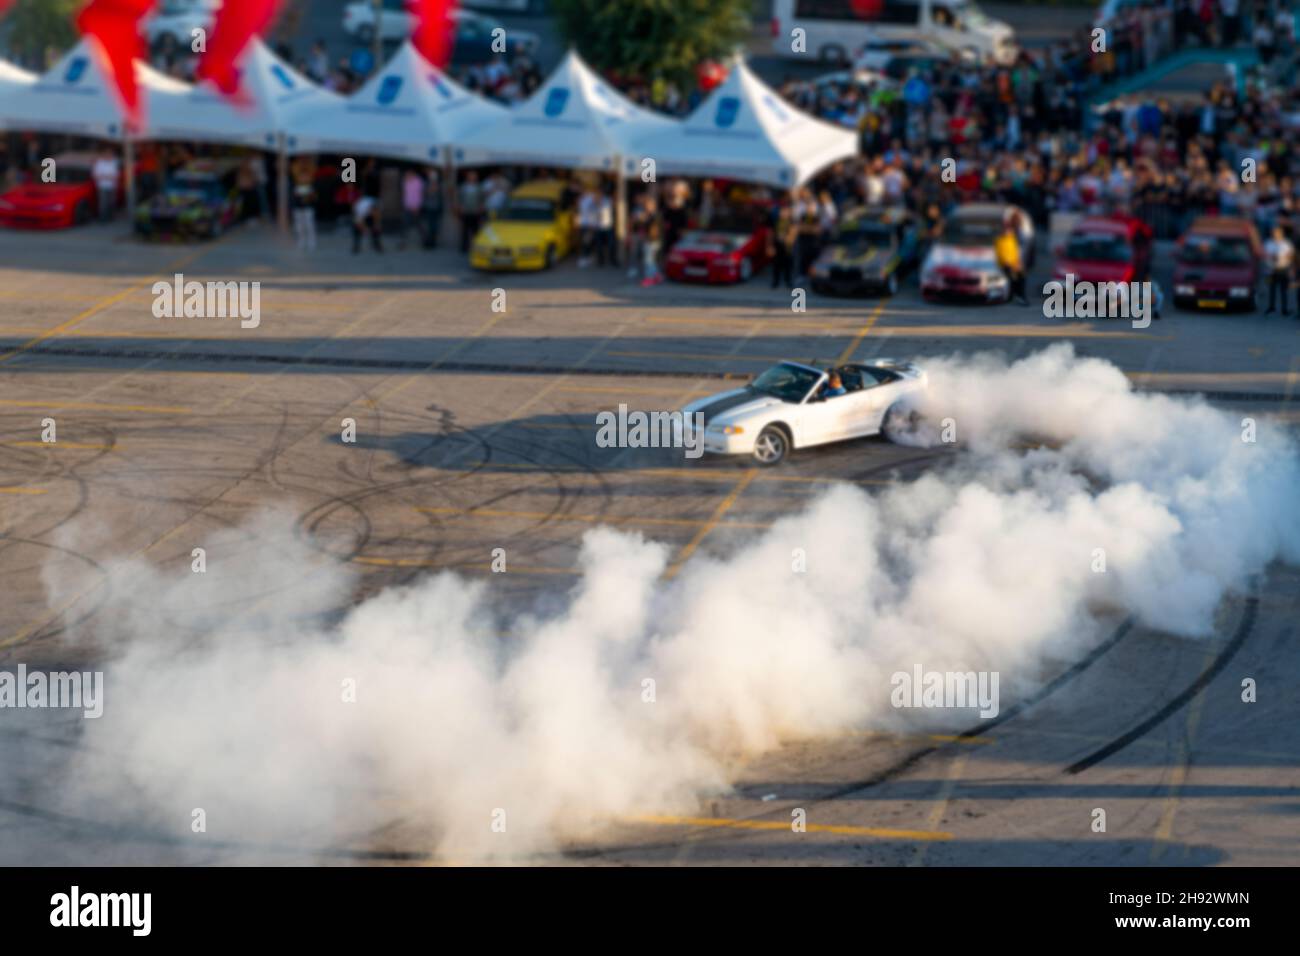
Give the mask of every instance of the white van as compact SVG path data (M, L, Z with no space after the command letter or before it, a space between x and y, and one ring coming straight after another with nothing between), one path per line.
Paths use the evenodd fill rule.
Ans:
M922 40L934 42L980 62L1013 63L1020 52L1010 25L987 17L973 0L774 0L772 30L775 53L786 57L818 60L832 65L849 62L861 46L870 40ZM795 29L804 30L802 50L796 43Z

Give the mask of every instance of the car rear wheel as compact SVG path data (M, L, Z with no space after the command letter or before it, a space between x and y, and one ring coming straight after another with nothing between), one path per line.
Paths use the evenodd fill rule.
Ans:
M913 446L918 444L918 431L923 423L923 418L917 410L909 407L899 400L889 407L882 420L881 431L889 441L898 444Z
M784 430L776 426L769 425L762 430L755 442L753 457L759 465L766 467L774 466L779 463L787 456L789 449L789 439Z

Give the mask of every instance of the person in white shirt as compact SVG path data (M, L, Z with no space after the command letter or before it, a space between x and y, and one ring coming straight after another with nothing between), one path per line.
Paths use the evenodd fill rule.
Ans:
M605 266L607 262L612 265L618 265L614 239L615 223L614 201L607 190L600 193L596 214L596 248L598 265Z
M114 216L120 177L120 163L112 151L105 149L94 162L92 166L92 177L96 186L100 218L104 221L110 221Z
M1295 248L1287 237L1284 227L1276 226L1264 247L1265 259L1269 269L1269 300L1265 315L1275 311L1276 300L1280 292L1282 315L1289 315L1288 301L1291 278L1295 263Z

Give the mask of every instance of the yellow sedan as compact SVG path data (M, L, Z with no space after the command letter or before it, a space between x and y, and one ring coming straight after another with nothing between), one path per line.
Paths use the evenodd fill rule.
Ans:
M470 266L485 270L537 270L550 268L571 252L575 244L576 226L573 210L565 208L566 183L556 180L538 180L524 184L513 191L503 207L481 228L474 238L470 253Z

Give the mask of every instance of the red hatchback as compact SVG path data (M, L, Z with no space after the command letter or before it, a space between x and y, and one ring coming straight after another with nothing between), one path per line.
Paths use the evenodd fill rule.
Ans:
M0 195L0 224L16 228L57 229L88 223L97 213L98 197L91 173L96 156L88 153L67 153L54 158L55 182L42 182L38 174L29 182L20 185Z
M668 253L665 268L666 276L676 281L719 283L745 282L768 263L767 245L770 228L766 220L766 210L758 204L745 204L728 213L714 216L707 228L697 228L686 231Z
M1152 229L1139 219L1125 215L1085 217L1071 231L1064 245L1056 248L1055 280L1064 282L1069 274L1077 281L1100 284L1142 282L1150 278L1153 234Z
M1203 217L1196 220L1179 242L1175 260L1174 285L1174 302L1178 307L1217 310L1241 309L1250 311L1255 309L1263 250L1255 227L1246 219L1227 217Z

